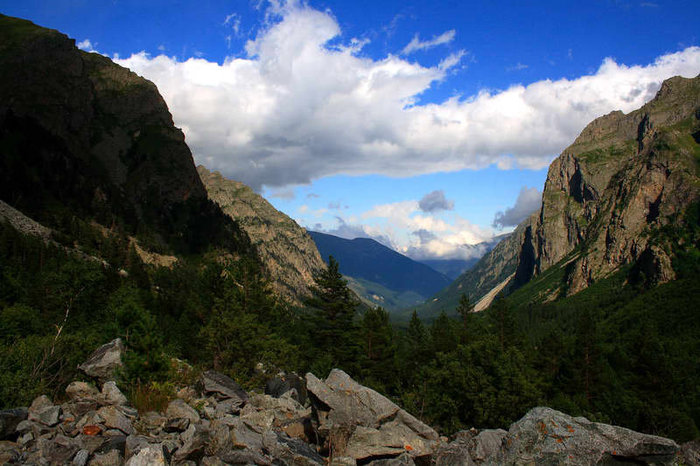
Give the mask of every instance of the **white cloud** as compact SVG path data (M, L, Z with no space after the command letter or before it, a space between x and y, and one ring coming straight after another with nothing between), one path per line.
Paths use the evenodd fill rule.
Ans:
M141 52L119 62L156 83L168 104L176 122L183 130L197 162L260 190L262 186L285 187L336 174L407 176L490 166L543 168L568 145L591 119L617 109L629 112L651 99L663 80L673 75L694 76L700 72L700 47L692 47L660 57L647 66L628 66L606 58L595 73L575 79L543 80L526 86L516 85L504 90L485 90L466 98L455 97L440 103L420 104L419 95L445 78L459 62L460 53L445 58L440 66L426 67L391 54L377 61L360 54L364 41L347 41L345 45L327 45L342 33L333 15L292 2L274 5L268 25L246 46L248 57L227 59L223 64L195 58L183 62L163 55L153 57Z
M82 50L89 52L96 52L95 48L97 45L97 43L93 44L92 43L89 39L84 39L76 44L76 47Z
M404 48L401 52L402 55L407 55L420 50L426 50L444 44L451 42L454 38L456 34L456 30L449 30L436 37L435 35L431 40L421 41L417 33L410 42Z
M542 192L535 188L522 187L516 200L515 205L495 214L494 220L492 225L496 228L502 228L512 226L516 226L529 217L531 214L540 209L542 196Z

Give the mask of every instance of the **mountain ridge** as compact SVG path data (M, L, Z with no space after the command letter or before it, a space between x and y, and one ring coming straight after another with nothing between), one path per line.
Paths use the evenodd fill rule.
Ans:
M324 263L312 239L305 230L292 219L276 209L266 200L243 183L227 179L217 171L210 171L200 164L197 170L210 198L216 202L226 214L238 222L246 232L257 249L264 267L267 271L275 291L297 305L310 295L315 275L325 267Z
M350 240L319 232L308 231L325 260L331 254L339 263L341 273L356 280L364 281L370 289L373 283L402 294L410 293L410 296L405 295L403 301L418 303L425 299L449 284L450 279L424 264L414 261L370 238L357 238ZM386 290L359 290L372 304L394 309L404 304L397 302L394 306L388 302Z
M434 318L441 311L453 312L462 293L467 294L473 302L479 300L507 277L514 274L503 293L507 294L536 278L556 264L567 269L563 279L538 299L547 300L574 294L628 264L641 263L656 284L674 279L671 245L650 242L652 231L678 220L685 209L698 198L698 165L700 158L700 76L693 78L674 77L664 81L655 98L639 109L627 114L616 111L592 121L575 140L550 166L542 197L541 209L519 225L511 237L503 241L445 290L419 308L421 315Z

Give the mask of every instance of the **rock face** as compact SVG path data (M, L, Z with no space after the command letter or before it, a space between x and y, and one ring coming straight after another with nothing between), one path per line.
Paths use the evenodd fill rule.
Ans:
M309 288L313 283L313 275L325 267L316 246L305 230L289 217L276 209L261 196L242 183L226 179L218 172L211 172L201 165L196 168L210 198L218 204L225 213L237 221L250 237L251 241L257 248L263 264L272 280L273 287L279 293L296 303L300 303L302 299L310 294Z
M553 299L564 291L569 296L585 288L592 282L608 275L623 265L634 263L645 257L651 266L652 278L657 284L675 278L667 253L662 249L651 245L646 230L671 223L691 203L700 197L696 159L700 146L700 76L692 79L677 77L665 81L654 99L638 110L626 115L618 111L597 119L587 126L576 140L550 166L543 194L542 206L536 221L529 226L521 247L515 282L524 283L556 264L567 263L565 286L551 292Z
M517 227L513 234L484 256L475 267L459 277L452 285L418 310L422 316L430 317L455 308L462 292L466 293L474 303L514 272L506 292L522 286L554 266L564 268L564 279L537 298L546 301L574 294L628 264L636 264L653 284L675 279L669 248L652 243L647 232L677 221L689 205L700 198L697 158L700 153L700 76L690 79L676 77L665 81L654 99L639 109L626 115L618 111L596 119L585 128L574 142L550 165L543 193L541 209Z
M360 385L339 369L334 369L325 381L320 380L310 373L306 375L307 389L312 396L312 402L319 433L324 439L332 457L347 457L363 461L374 458L388 456L397 456L406 452L413 457L429 456L439 443L439 434L377 392Z
M249 247L247 237L208 200L182 132L174 126L166 104L153 84L99 54L80 51L75 46L75 41L56 31L39 27L28 21L0 15L0 144L3 148L3 156L0 160L0 199L47 227L62 229L62 220L56 213L59 205L66 216L99 223L109 228L119 224L128 234L148 232L159 246L171 246L178 250L196 249L201 238L225 238L244 249ZM217 231L200 231L215 226Z

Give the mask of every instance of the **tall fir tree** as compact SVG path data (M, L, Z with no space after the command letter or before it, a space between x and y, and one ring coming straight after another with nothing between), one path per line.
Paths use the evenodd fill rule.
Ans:
M360 354L358 328L355 319L355 309L358 304L339 270L339 263L330 255L328 266L314 277L315 283L312 289L312 296L305 303L313 310L311 328L317 354L311 369L320 372L325 372L335 367L340 368L348 372L356 371L360 368L358 362Z

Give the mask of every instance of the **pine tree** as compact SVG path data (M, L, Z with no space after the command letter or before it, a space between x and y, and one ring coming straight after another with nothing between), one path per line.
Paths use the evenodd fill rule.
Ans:
M456 309L458 313L462 318L463 324L462 334L460 339L462 344L467 343L468 337L468 320L470 316L474 309L474 305L470 301L466 294L462 293L459 303Z
M392 379L394 372L394 360L396 349L394 338L394 333L389 320L389 313L379 306L368 310L363 316L361 328L365 362L364 364L367 375L371 380L385 384Z
M346 371L356 368L359 355L357 327L354 321L356 302L344 279L339 271L339 264L333 257L329 255L329 263L326 269L322 271L314 277L315 284L312 288L312 297L305 303L313 309L312 336L317 354L315 360L324 362L316 365L316 370L327 369L338 367Z

